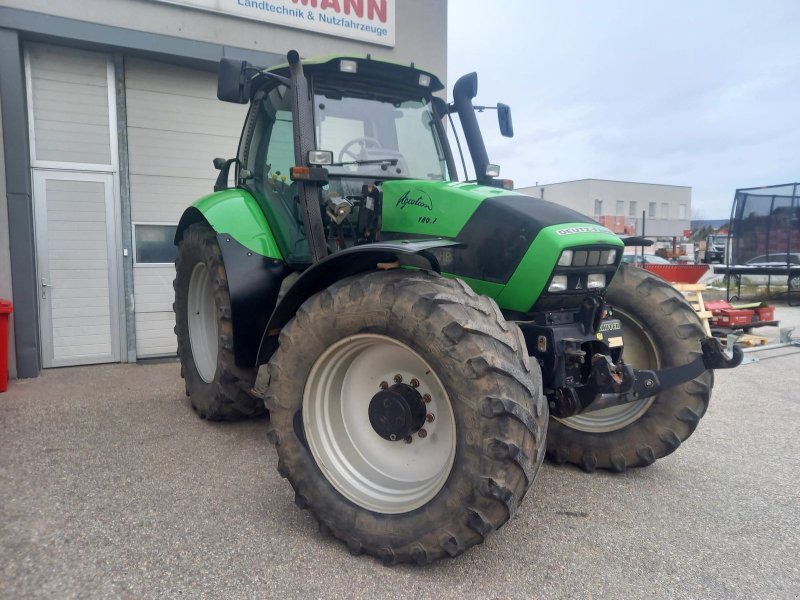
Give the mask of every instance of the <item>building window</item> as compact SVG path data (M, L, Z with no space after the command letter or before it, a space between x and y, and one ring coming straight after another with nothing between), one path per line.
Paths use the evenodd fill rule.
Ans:
M595 199L594 202L594 215L598 216L602 215L602 207L603 201L600 199Z
M629 216L635 218L637 215L637 202L635 201L630 201L629 204Z
M687 208L686 204L681 204L679 207L679 219L684 220L687 218L686 215L686 208Z
M616 210L615 215L619 216L624 215L624 201L618 201L620 200L616 201Z
M669 204L667 203L662 203L661 206L661 218L664 219L668 219L669 217Z
M657 217L656 216L656 202L649 202L648 211L648 217L653 218Z
M136 264L156 264L161 265L174 264L177 253L177 248L174 244L174 239L178 225L160 224L134 224L134 245L135 249L134 256Z

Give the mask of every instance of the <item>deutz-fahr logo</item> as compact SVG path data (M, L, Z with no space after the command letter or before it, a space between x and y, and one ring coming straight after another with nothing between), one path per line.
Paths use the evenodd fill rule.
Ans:
M432 211L432 201L429 195L423 191L417 190L408 190L397 201L396 206L401 210L408 206L414 206L423 208L429 211Z
M572 227L560 229L556 230L557 235L563 236L568 235L584 233L613 233L605 227L599 226L581 226L579 227Z

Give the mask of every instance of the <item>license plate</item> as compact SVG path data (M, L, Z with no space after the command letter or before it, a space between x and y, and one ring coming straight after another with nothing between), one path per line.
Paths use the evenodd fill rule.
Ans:
M598 340L603 342L610 348L617 348L623 346L623 339L621 322L617 319L604 319L601 323L597 337Z

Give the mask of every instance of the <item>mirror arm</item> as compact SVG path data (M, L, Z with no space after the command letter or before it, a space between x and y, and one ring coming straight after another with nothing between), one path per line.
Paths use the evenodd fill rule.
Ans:
M276 81L288 87L291 87L291 81L290 79L265 70L264 68L249 66L244 69L243 72L249 71L254 72L265 77Z
M220 171L217 178L213 190L216 192L228 189L229 168L235 161L238 165L238 158L230 158L221 163L221 159L214 159L214 166Z

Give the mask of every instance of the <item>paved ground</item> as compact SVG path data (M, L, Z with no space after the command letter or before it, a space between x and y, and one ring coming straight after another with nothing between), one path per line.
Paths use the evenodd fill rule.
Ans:
M672 456L649 468L619 476L546 466L515 518L481 546L458 558L423 568L406 566L387 568L369 557L351 557L342 545L319 534L310 515L295 508L290 486L277 475L275 453L265 438L266 421L211 425L196 418L184 399L177 364L121 365L51 370L38 379L12 383L9 392L0 396L0 597L64 597L509 598L798 598L800 587L800 352L772 351L784 355L718 374L713 403L695 435ZM800 309L782 308L778 317L800 327Z

